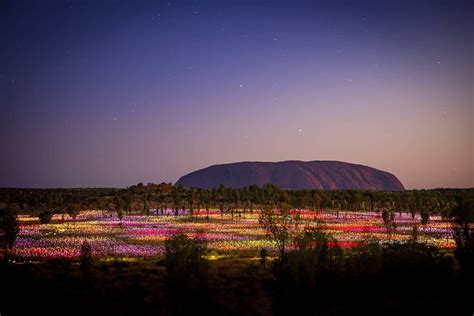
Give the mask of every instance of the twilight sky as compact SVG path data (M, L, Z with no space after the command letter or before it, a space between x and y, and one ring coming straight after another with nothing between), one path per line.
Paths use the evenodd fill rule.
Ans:
M396 174L406 188L474 187L473 38L473 5L466 1L294 1L191 1L45 0L39 1L7 0L0 3L0 186L39 187L129 186L138 182L175 182L182 174L214 164L249 160L268 161L291 160L337 160L367 165Z

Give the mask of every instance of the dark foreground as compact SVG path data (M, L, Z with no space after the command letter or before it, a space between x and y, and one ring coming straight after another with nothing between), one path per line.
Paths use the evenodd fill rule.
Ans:
M463 271L453 256L419 244L397 244L386 247L371 245L348 254L339 253L337 248L304 248L288 253L284 261L266 259L265 261L233 258L192 262L192 258L184 262L178 257L169 257L163 261L149 260L134 262L113 261L105 262L53 261L41 263L11 264L1 266L1 279L2 295L0 307L0 315L162 315L267 315L271 314L338 315L414 315L472 315L474 308L472 297L473 285L470 272Z

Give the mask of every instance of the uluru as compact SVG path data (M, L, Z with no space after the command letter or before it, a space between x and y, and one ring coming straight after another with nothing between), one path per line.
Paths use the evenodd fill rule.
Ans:
M267 184L274 184L286 189L309 189L342 190L346 189L361 190L376 190L397 191L404 190L404 187L397 177L391 173L363 165L337 161L293 161L269 162L242 162L214 165L195 171L183 176L175 184L179 186L203 188L217 187L221 185L231 188L239 188L252 185L263 186Z

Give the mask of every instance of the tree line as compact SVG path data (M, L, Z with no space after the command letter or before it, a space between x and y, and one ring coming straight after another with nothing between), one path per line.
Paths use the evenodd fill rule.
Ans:
M46 189L0 188L0 208L8 208L20 213L31 213L36 214L42 212L66 213L73 217L82 210L97 209L116 211L120 213L139 213L148 214L151 209L163 212L167 209L173 209L177 215L180 211L187 211L192 215L195 210L203 210L218 209L222 214L227 213L232 214L244 212L249 212L269 206L277 207L283 204L294 209L331 210L374 211L389 211L419 213L423 215L436 213L447 217L451 211L457 208L460 196L474 196L474 189L445 189L396 191L352 190L294 190L282 189L275 185L270 184L260 187L254 185L235 189L222 186L208 189L182 187L164 183L144 185L140 183L125 189L109 188Z

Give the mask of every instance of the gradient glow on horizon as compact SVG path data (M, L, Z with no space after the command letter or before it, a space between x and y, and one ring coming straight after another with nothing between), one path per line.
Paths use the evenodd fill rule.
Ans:
M0 51L0 186L35 187L75 187L128 186L140 182L173 182L186 173L215 164L240 161L337 160L367 165L395 174L406 188L474 187L473 40L473 5L466 1L317 1L310 2L236 1L122 1L57 0L33 1L19 0L0 3L0 22L3 45Z

